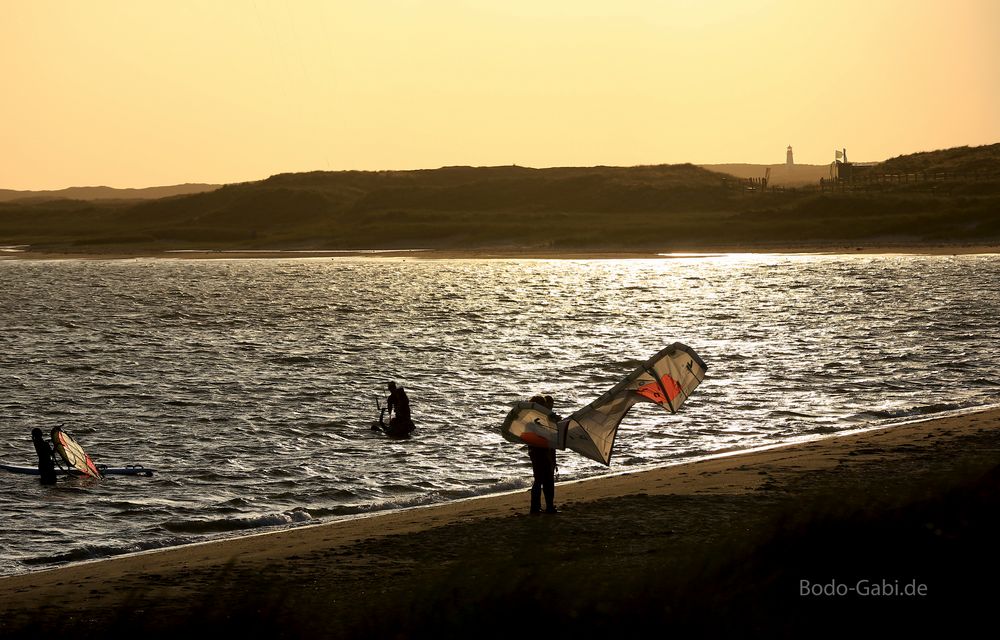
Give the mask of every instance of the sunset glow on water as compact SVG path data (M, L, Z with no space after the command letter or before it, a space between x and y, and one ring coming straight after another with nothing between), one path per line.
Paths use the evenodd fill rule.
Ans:
M1000 366L994 356L1000 328L1000 258L995 255L943 256L693 255L653 260L435 260L362 258L251 260L0 261L0 411L0 462L34 464L29 430L62 424L99 463L118 466L133 462L157 469L155 477L60 481L55 487L41 487L35 477L5 474L0 489L6 512L0 573L8 574L80 560L376 511L525 488L532 477L525 452L501 438L497 430L511 404L540 392L553 395L563 416L595 399L641 362L675 340L692 347L709 366L706 379L678 415L640 404L624 419L609 468L566 451L559 455L559 479L563 481L990 404L1000 388ZM369 429L390 378L408 389L418 430L411 441L387 441Z

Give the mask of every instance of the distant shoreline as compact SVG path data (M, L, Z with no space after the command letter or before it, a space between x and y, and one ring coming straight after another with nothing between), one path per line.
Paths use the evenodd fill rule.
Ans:
M344 249L423 249L421 258L650 258L666 252L729 253L964 253L1000 247L997 213L1000 209L1000 145L963 147L890 159L876 166L843 166L844 175L801 187L777 185L788 167L775 167L770 178L759 168L739 177L690 164L625 167L564 167L537 169L518 166L475 167L465 166L413 171L320 171L280 174L259 181L227 185L210 191L152 199L86 200L21 199L0 203L0 249L26 248L47 258L83 258L162 257L165 250L206 250L185 255L189 258L212 258L222 249L225 257L267 258L260 250L315 250L318 257L350 255Z
M514 247L465 249L441 248L332 250L328 249L242 249L168 250L128 249L75 251L71 250L0 250L0 260L100 260L155 259L190 260L232 259L347 258L404 259L560 259L568 260L599 259L668 259L693 255L760 254L882 255L889 254L934 255L1000 254L1000 244L897 244L855 245L820 243L714 246L679 249L655 249L630 250L617 248L599 249L559 249L548 247Z

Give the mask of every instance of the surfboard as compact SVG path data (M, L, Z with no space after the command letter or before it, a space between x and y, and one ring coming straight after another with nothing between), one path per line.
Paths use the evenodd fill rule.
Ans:
M378 421L371 422L371 430L382 434L391 439L408 439L416 428L411 424L411 429L405 430L391 428L389 424L386 424L384 416L387 408L379 406L380 412Z
M398 440L409 439L413 432L394 432L374 421L371 426L371 431L390 439Z
M155 469L145 467L141 465L130 465L132 464L121 467L109 467L105 465L95 465L102 475L114 475L135 476L152 477L155 471ZM0 463L0 469L13 473L28 475L41 475L37 466L9 465L11 464ZM58 475L63 475L80 476L89 475L75 468L67 470L56 468L55 473Z

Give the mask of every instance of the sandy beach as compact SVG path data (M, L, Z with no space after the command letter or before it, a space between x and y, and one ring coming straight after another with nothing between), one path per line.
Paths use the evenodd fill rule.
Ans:
M131 636L156 639L191 634L281 638L510 636L519 633L550 637L639 637L648 629L690 637L835 635L858 627L895 632L958 631L985 621L999 591L993 583L1000 557L995 547L1000 528L1000 407L861 432L596 479L556 484L559 515L529 516L526 490L374 515L231 540L144 553L0 579L0 638Z

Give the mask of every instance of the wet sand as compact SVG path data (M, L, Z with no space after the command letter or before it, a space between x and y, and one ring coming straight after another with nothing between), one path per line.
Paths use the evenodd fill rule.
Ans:
M893 634L957 633L990 623L1000 559L1000 407L853 434L828 436L801 443L584 481L556 483L560 514L531 516L526 490L442 504L0 578L0 638L194 637L307 638L573 637L785 637Z

